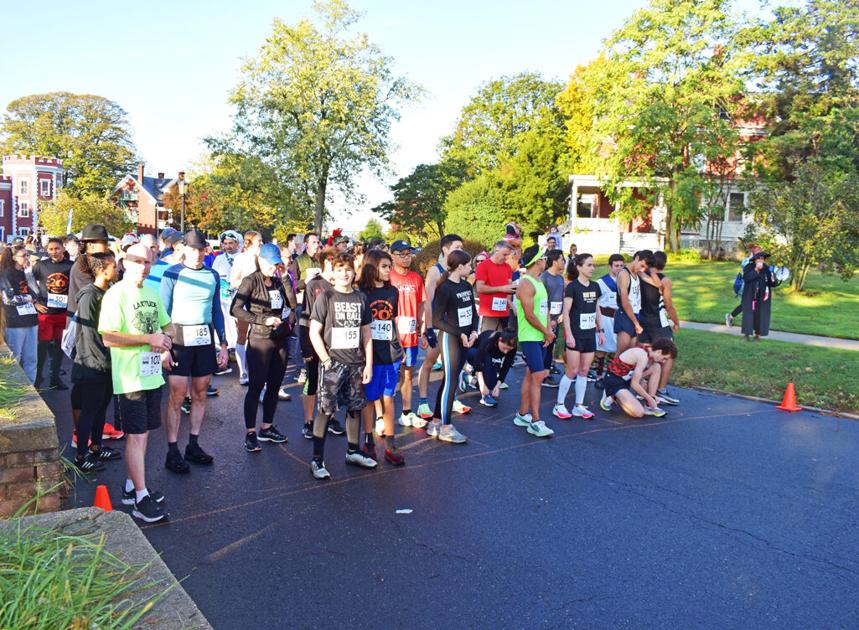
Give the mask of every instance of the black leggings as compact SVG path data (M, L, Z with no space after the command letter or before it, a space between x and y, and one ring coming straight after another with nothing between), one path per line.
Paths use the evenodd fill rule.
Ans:
M439 343L443 365L443 380L438 390L434 414L434 419L441 419L443 424L451 424L452 410L459 376L465 363L466 353L462 345L460 337L452 335L446 332L440 332Z
M272 339L267 339L249 335L247 345L247 365L249 381L248 389L244 403L244 416L247 429L255 429L257 409L259 402L259 396L265 386L266 392L263 401L263 424L271 424L277 407L279 390L287 367L288 353L284 340Z
M102 441L102 434L106 417L106 411L113 394L111 381L109 377L106 381L82 382L74 384L81 396L81 410L77 425L77 457L82 457L86 454L89 441L95 446L100 446Z

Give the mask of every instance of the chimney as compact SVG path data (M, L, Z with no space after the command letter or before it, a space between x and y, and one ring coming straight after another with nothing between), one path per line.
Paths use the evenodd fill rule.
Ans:
M164 178L164 172L158 172L157 177L159 180L163 180Z
M141 185L143 184L144 176L144 164L145 163L141 162L137 164L137 177L138 181Z

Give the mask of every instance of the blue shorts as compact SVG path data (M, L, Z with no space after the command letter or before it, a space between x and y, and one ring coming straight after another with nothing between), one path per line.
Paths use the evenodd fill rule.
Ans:
M538 341L520 341L519 346L527 367L533 373L545 371L544 360L544 350L543 343Z
M413 347L403 348L405 355L402 361L403 366L408 367L413 367L417 364L418 358L418 345Z
M623 309L618 309L614 318L614 329L615 335L622 332L626 333L632 337L636 337L635 327Z
M393 397L397 389L399 377L400 360L392 364L374 364L372 378L369 384L365 385L365 394L367 401L373 402L377 400L382 396Z

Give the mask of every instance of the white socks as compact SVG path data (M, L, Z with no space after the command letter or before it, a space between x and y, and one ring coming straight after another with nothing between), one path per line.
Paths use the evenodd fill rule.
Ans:
M235 349L236 353L237 362L239 369L240 376L244 376L247 374L246 355L246 346L243 344L237 344Z
M586 392L588 381L586 376L578 375L575 382L575 389L576 405L579 406L583 404Z
M564 374L561 379L556 403L559 406L564 405L566 397L569 391L571 386L574 381L566 376L566 374Z

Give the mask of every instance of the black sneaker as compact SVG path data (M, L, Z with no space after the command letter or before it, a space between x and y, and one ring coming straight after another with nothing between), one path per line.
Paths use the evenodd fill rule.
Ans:
M60 379L56 379L58 380L51 382L51 387L56 389L59 390L67 390L69 389L67 385Z
M273 425L266 429L260 429L258 436L259 441L278 443L283 443L287 442L287 437L280 432L275 425Z
M174 452L168 451L165 464L165 468L177 474L185 474L190 472L190 468L185 460L179 452Z
M305 439L312 440L314 436L313 435L313 429L312 424L304 424L302 430L302 435Z
M329 422L327 426L328 432L334 435L342 435L346 432L343 427L337 419L332 418Z
M182 413L186 414L190 414L191 410L192 403L192 399L190 397L186 397L183 401L181 408Z
M251 452L257 452L262 451L258 441L256 432L247 432L245 438L244 443L244 447L246 451Z
M148 495L140 501L135 501L131 515L148 523L156 522L162 520L165 516L164 511L151 496Z
M134 505L136 498L136 494L134 489L127 492L123 482L121 496L121 504L130 506ZM151 498L158 504L164 503L165 497L160 491L155 490L155 491L147 489Z
M185 452L185 460L192 463L204 465L209 465L213 463L213 457L205 452L197 443L197 445L187 444Z
M104 470L105 466L93 453L89 452L82 458L75 458L74 464L81 472L88 473L99 472Z
M211 385L209 385L206 393L207 397L215 397L219 395L219 388L217 388Z
M122 455L120 451L107 446L101 446L100 450L94 451L90 451L97 460L104 461L108 461L121 459Z

